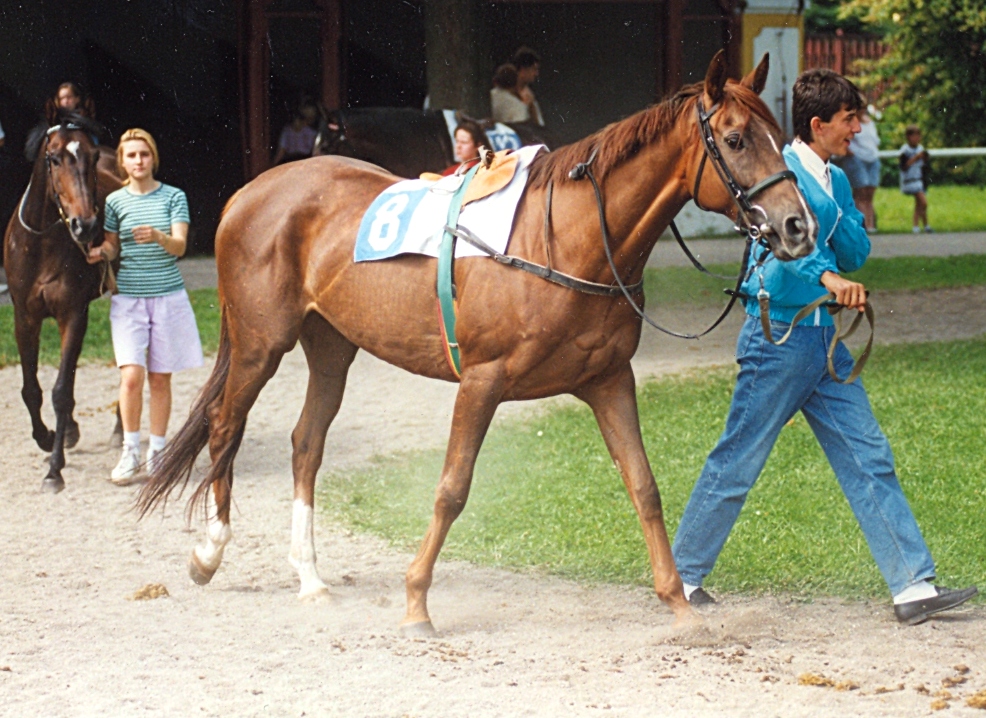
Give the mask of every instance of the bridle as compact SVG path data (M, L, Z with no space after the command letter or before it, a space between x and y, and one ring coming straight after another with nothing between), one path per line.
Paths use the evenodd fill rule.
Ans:
M44 150L47 176L60 217L48 226L40 230L36 230L28 225L23 215L24 206L31 189L30 181L22 197L18 207L18 219L22 227L33 235L41 236L60 223L64 225L73 245L77 247L87 262L89 253L86 244L76 240L72 232L70 219L67 215L61 201L52 170L51 154L48 150L51 136L62 129L86 131L82 126L71 121L50 127L46 133ZM102 295L106 289L116 292L115 273L111 262L104 258L100 264L100 281L99 294ZM101 208L97 200L95 209L97 218Z
M697 339L711 332L724 320L742 294L741 287L751 272L763 265L771 251L764 235L771 230L766 222L757 225L752 219L754 212L764 213L760 207L752 204L752 199L768 188L784 180L796 181L796 175L789 168L775 173L745 189L738 182L726 163L715 140L710 119L721 106L717 103L706 113L701 96L696 101L697 121L704 148L692 192L693 202L703 210L698 197L705 164L708 158L737 206L739 222L736 229L746 237L744 253L733 291L727 290L730 299L718 318L705 330L696 334L684 334L663 327L650 318L633 300L633 295L642 289L642 281L633 287L633 293L624 285L613 260L601 189L591 169L598 150L594 150L587 162L577 164L569 173L569 179L579 180L586 176L592 184L596 200L605 254L618 286L635 312L650 325L662 332L679 338ZM675 238L693 264L702 272L717 277L705 268L689 250L673 220L670 225ZM747 270L754 243L761 245L765 251L757 258L754 266Z
M31 188L30 182L22 197L18 210L18 218L21 225L28 231L36 235L42 235L60 222L64 224L73 242L86 254L86 249L83 244L74 239L71 229L71 221L64 209L55 181L52 169L52 159L49 151L50 137L61 130L74 130L85 131L83 127L75 123L69 122L64 124L55 125L48 129L45 136L45 147L44 145L46 171L59 215L59 219L43 229L37 230L29 226L23 216L24 205ZM95 210L98 217L100 208L97 201Z

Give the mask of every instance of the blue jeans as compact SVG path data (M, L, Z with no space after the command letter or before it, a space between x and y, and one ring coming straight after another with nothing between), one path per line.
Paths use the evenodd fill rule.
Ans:
M874 416L860 379L846 386L833 381L826 370L826 351L835 327L796 327L787 343L776 347L765 340L758 317L748 317L739 335L736 358L740 368L723 436L709 456L689 499L673 545L674 558L683 582L698 586L711 571L751 489L757 479L783 426L800 410L819 441L862 530L878 566L893 596L917 581L934 578L935 565L896 477L891 449ZM840 343L833 362L840 377L848 376L853 360L846 347ZM771 322L775 338L781 336L787 325Z

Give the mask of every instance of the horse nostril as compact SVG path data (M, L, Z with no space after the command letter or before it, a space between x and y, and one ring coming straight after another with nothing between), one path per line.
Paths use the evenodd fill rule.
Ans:
M78 238L81 234L83 230L83 225L82 221L78 218L71 218L69 225L72 236Z
M795 242L801 242L807 237L807 229L803 220L799 215L789 215L784 221L784 227L785 233L788 239Z

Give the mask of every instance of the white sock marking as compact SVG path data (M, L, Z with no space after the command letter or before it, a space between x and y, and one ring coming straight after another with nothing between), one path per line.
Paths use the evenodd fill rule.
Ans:
M228 524L223 522L218 518L213 492L210 488L207 497L206 505L207 517L207 536L205 544L194 549L196 556L203 567L212 570L218 569L223 557L224 548L232 538L231 530Z
M293 504L291 549L289 556L289 561L298 571L301 587L299 593L299 598L327 592L328 588L319 576L316 566L316 554L314 544L313 508L300 499L295 499Z

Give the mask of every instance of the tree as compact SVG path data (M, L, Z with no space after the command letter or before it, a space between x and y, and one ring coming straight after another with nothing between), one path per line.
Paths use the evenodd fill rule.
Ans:
M892 124L894 140L902 140L904 124L915 123L921 127L929 146L986 146L986 4L979 0L848 0L840 10L840 17L858 17L867 26L881 29L890 50L879 60L857 63L856 69L862 71L859 81L863 87L883 86L880 103L888 108L885 120Z

